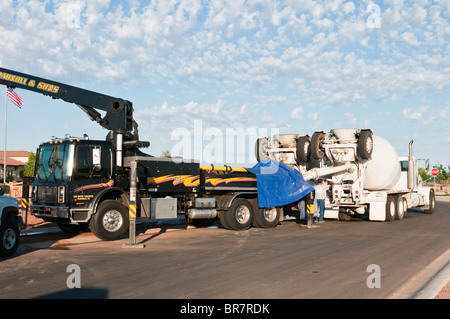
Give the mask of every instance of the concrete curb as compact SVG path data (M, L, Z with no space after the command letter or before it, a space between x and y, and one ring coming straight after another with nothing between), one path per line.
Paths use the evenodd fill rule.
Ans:
M436 297L442 289L450 280L450 248L423 269L407 282L391 295L387 299L432 299Z

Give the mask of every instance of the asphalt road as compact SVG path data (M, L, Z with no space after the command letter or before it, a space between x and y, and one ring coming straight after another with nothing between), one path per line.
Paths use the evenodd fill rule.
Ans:
M129 244L128 239L111 242L100 241L88 232L71 238L61 233L24 238L17 254L9 259L0 259L0 298L94 298L233 299L327 299L387 299L400 287L434 260L450 248L450 201L438 201L435 214L428 215L419 210L409 210L403 220L391 222L373 222L357 219L346 222L328 220L317 229L301 229L295 221L285 222L274 229L262 229L254 228L240 232L216 228L187 228L183 225L149 229L137 237L137 243L145 244L145 248L123 248L123 244ZM81 289L67 289L76 283L80 283ZM379 287L368 288L368 282L377 283ZM373 270L374 265L379 272Z

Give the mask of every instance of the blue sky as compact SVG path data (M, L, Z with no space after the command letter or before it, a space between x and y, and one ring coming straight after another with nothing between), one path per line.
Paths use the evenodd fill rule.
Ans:
M179 132L190 133L193 138L200 122L202 148L174 155L190 155L204 162L212 160L219 164L252 164L255 160L253 154L253 139L244 150L233 146L221 153L214 145L226 145L227 130L238 130L242 132L311 134L315 131L346 127L367 128L390 141L400 155L407 155L409 140L414 139L414 155L419 158L429 158L433 164L450 164L450 1L313 1L307 0L265 1L168 1L16 1L0 0L0 40L2 44L0 63L2 67L70 84L132 101L139 126L141 139L151 141L148 153L159 156L163 150L179 151L180 139L175 138ZM93 139L104 139L107 133L75 106L34 93L18 89L17 93L25 100L21 110L8 103L8 149L34 151L41 141L68 133L79 137L86 133ZM3 138L4 112L0 111L0 130ZM4 150L4 141L0 138L0 148ZM254 134L248 134L247 139L255 138Z

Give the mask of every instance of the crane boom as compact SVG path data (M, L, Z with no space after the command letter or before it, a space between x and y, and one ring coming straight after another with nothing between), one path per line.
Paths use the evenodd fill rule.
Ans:
M97 122L103 127L120 134L126 133L135 130L135 139L138 140L137 133L137 125L133 118L133 110L132 103L129 101L80 88L27 74L22 73L4 68L0 68L0 83L9 87L25 89L46 95L56 99L61 99L66 102L73 103L80 107L92 120ZM106 111L104 118L96 109Z

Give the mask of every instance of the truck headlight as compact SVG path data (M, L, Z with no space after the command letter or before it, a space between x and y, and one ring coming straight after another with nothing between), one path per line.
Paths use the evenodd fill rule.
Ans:
M65 187L63 186L58 186L58 203L64 203L65 199Z

